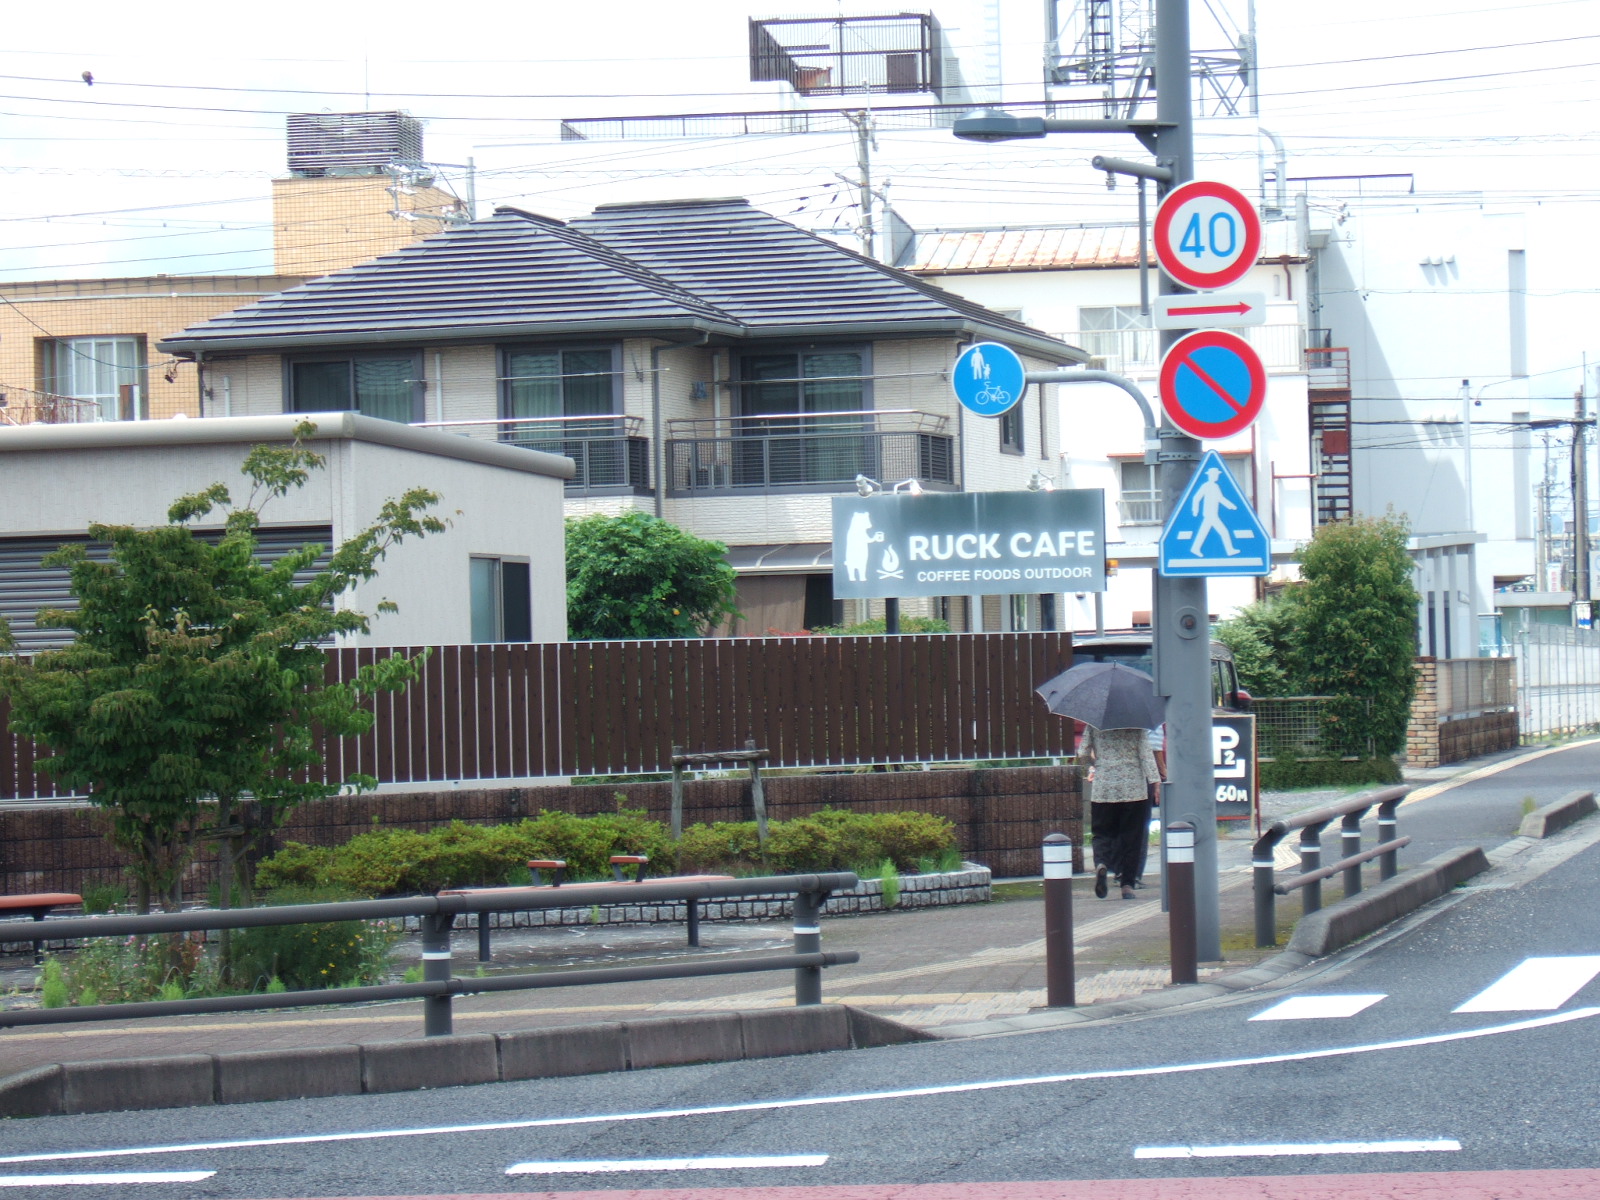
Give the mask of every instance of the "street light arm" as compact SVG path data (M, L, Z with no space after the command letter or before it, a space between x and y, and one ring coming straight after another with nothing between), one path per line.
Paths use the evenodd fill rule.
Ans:
M1076 369L1048 371L1027 372L1025 378L1028 383L1060 383L1065 384L1095 382L1106 383L1119 388L1131 396L1138 405L1144 418L1145 462L1153 464L1156 460L1154 456L1159 446L1159 425L1150 402L1136 383L1122 375L1102 370Z
M1171 122L1155 120L1077 119L1018 117L997 109L981 109L954 120L952 130L958 138L977 141L998 141L1041 138L1048 133L1121 133L1146 136L1172 126Z

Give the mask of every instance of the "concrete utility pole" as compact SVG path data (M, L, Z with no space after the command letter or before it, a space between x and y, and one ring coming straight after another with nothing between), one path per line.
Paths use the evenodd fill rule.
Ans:
M1162 826L1188 821L1194 828L1195 930L1198 961L1221 960L1217 830L1212 762L1212 708L1207 587L1205 578L1169 578L1154 574L1154 650L1157 692L1167 697L1167 739L1168 781ZM1155 135L1157 161L1172 170L1171 182L1161 185L1161 194L1194 178L1193 101L1190 92L1190 42L1188 0L1156 0L1155 68L1157 129ZM1165 520L1170 519L1191 479L1201 452L1200 442L1168 426L1162 429L1158 474ZM1162 331L1163 354L1188 331ZM1163 273L1160 279L1161 294L1186 292Z
M1195 932L1198 961L1220 960L1220 912L1214 786L1212 773L1209 623L1206 579L1157 576L1154 586L1154 654L1157 692L1167 698L1167 753L1169 782L1162 825L1187 821L1194 825ZM952 131L959 137L980 141L1040 138L1051 132L1132 134L1157 158L1155 167L1139 167L1119 160L1095 159L1095 167L1156 180L1161 195L1194 178L1193 111L1190 66L1189 0L1156 0L1155 62L1156 110L1155 120L1016 117L988 109L957 120ZM1199 441L1169 427L1162 429L1156 458L1166 517L1170 517L1194 472L1201 450ZM1029 373L1029 382L1088 380L1087 371ZM1189 330L1175 330L1162 332L1164 352ZM1186 292L1163 275L1160 286L1164 294Z
M1575 394L1571 464L1571 483L1574 513L1574 559L1573 598L1575 603L1586 603L1591 599L1589 550L1586 430L1585 389Z

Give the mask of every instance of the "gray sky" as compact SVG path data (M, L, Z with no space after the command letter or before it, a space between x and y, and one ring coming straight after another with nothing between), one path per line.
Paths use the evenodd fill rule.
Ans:
M283 113L403 107L426 121L426 157L440 163L478 162L480 213L504 202L567 218L608 200L738 193L807 227L825 229L853 222L848 190L833 174L853 169L853 150L843 136L560 144L554 134L560 117L746 110L776 107L773 86L747 83L745 19L794 13L727 0L678 5L621 0L587 5L527 4L464 8L457 19L439 2L376 5L288 0L266 9L175 0L158 10L93 0L70 6L13 5L0 58L0 271L6 279L270 270L268 180L284 171ZM1590 0L1540 0L1508 7L1469 0L1350 0L1338 6L1258 0L1262 114L1201 124L1201 173L1255 189L1263 125L1288 142L1291 175L1414 173L1418 193L1405 204L1571 205L1579 233L1600 143L1600 5ZM1132 219L1132 189L1109 193L1085 160L1095 152L1138 156L1138 146L1054 139L993 149L958 142L947 132L882 134L874 173L914 226ZM972 77L983 70L978 0L930 1ZM1037 62L1039 0L1009 0L1001 33L1013 61ZM1040 86L1026 74L1003 81L1007 99L1037 98ZM820 2L814 12L880 13L903 6ZM1194 0L1198 47L1208 7L1244 9L1244 0Z

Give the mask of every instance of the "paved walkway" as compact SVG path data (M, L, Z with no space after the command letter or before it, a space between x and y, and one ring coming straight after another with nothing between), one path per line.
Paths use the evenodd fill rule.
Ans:
M923 1028L962 1025L1024 1013L1045 1003L1042 886L1036 879L1000 883L995 903L824 920L824 949L859 951L860 963L824 972L824 996ZM355 1007L238 1014L0 1031L0 1077L47 1063L270 1049L421 1037L419 1001ZM780 973L556 989L461 998L454 1005L456 1032L497 1032L599 1021L792 1004L791 976ZM1422 799L1402 811L1402 834L1436 805L1475 813L1484 845L1512 837L1528 795L1541 805L1587 783L1600 765L1600 744L1590 742L1549 754L1519 753L1410 775ZM1165 987L1168 981L1166 922L1153 887L1133 901L1095 900L1087 877L1073 886L1079 1006L1125 999ZM495 955L510 962L548 961L553 937L567 939L555 952L567 961L667 958L689 954L679 929L606 928L574 936L570 930L497 933ZM1250 966L1275 952L1254 948L1249 830L1238 827L1219 847L1224 962L1202 965L1202 978ZM705 955L770 952L788 947L787 923L702 927ZM1341 792L1274 793L1263 799L1265 819L1321 805ZM475 938L469 933L455 938L457 975L475 971ZM0 960L12 981L28 975L24 960ZM1292 900L1279 906L1285 936L1300 906ZM1422 862L1434 849L1411 847L1401 862ZM1283 848L1284 866L1297 861Z

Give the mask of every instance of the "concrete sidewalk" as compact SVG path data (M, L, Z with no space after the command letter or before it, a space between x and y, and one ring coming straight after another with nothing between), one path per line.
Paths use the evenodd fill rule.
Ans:
M926 1030L974 1033L1045 1005L1042 886L1036 879L999 882L994 903L823 920L823 949L859 951L860 964L826 970L823 997ZM285 1049L422 1038L421 1003L412 1001L366 1006L0 1030L0 1078L47 1064ZM472 996L454 1002L456 1033L500 1033L609 1021L782 1007L794 1003L789 973L773 973ZM1465 805L1478 815L1486 849L1514 837L1528 795L1541 805L1591 781L1600 763L1600 743L1588 742L1552 751L1521 752L1408 775L1422 798L1401 811L1401 833L1423 825L1431 806ZM1132 901L1094 899L1088 877L1074 885L1078 1005L1085 1010L1161 990L1168 985L1167 927L1154 886ZM596 929L561 950L567 961L598 965L620 956L631 961L776 951L790 944L788 924L703 925L701 952L684 949L681 929ZM1254 948L1249 828L1239 828L1220 842L1223 963L1202 964L1202 980L1245 970L1279 952ZM572 931L500 933L495 944L497 958L535 956ZM1271 794L1263 799L1264 820L1320 806L1343 791ZM455 938L457 975L475 971L475 939L468 933ZM1298 900L1279 903L1281 946L1299 912ZM1429 856L1414 846L1402 855L1403 868ZM14 971L26 966L15 958L2 964ZM1283 866L1297 861L1282 851Z

